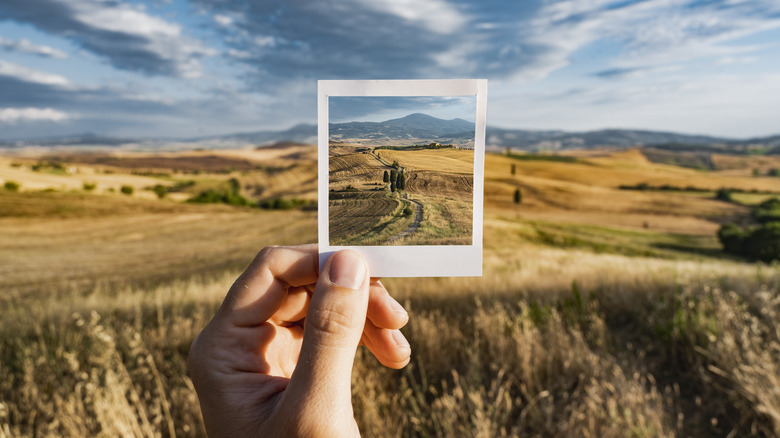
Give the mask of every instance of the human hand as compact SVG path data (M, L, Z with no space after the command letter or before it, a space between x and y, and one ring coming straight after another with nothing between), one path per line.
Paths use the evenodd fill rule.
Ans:
M345 250L331 256L318 276L318 254L316 244L296 247L271 247L263 249L244 273L236 280L215 316L193 342L189 356L190 374L199 399L207 431L210 436L327 437L360 436L351 405L351 374L356 348L363 343L383 365L393 368L403 368L409 361L411 349L399 330L408 320L406 312L387 292L381 283L370 279L366 263L357 252Z

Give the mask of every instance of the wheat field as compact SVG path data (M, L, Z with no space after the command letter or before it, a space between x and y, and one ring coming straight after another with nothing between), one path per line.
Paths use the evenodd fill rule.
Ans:
M359 350L353 374L353 402L363 436L390 437L684 437L780 437L780 266L747 262L723 256L713 232L722 218L747 213L746 207L682 193L632 192L617 190L617 184L677 180L715 187L738 183L761 189L767 180L723 173L694 171L644 162L630 151L568 163L539 163L492 155L487 156L484 276L477 278L384 279L387 288L410 312L410 323L402 330L412 345L412 362L403 370L384 369L364 348ZM316 212L268 211L220 205L194 205L139 196L68 191L39 192L32 189L18 193L0 193L0 437L136 436L140 437L205 436L197 401L185 364L190 343L216 310L231 283L264 245L314 242L316 235ZM203 180L236 177L243 185L262 180L273 193L295 193L313 176L312 168L259 160L255 164L274 167L242 173L198 175ZM3 168L0 162L0 175L10 172L26 187L24 168ZM287 160L291 151L271 150L273 160ZM514 188L523 189L523 204L512 203ZM230 152L230 157L257 157L253 152Z

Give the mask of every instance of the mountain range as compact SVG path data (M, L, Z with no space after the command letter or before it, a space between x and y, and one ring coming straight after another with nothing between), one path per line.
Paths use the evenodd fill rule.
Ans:
M446 120L419 113L414 113L401 118L388 120L381 122L362 122L330 123L329 128L330 139L370 139L411 140L415 139L438 140L442 142L450 142L458 140L469 140L474 138L474 123L458 118L450 120Z
M500 150L507 148L530 151L550 151L576 149L590 149L600 147L650 147L666 149L695 150L718 152L747 153L757 150L772 154L780 154L780 135L756 138L738 139L657 131L621 129L609 129L580 132L570 132L559 130L525 130L488 127L486 134L487 149ZM168 139L152 138L122 138L88 133L68 136L12 140L0 140L0 148L44 147L123 148L127 149L158 150L207 148L223 148L268 145L283 141L317 144L317 124L300 124L285 130L270 130L204 137ZM418 113L382 122L358 122L336 123L330 125L331 134L343 139L366 139L387 138L399 140L404 139L426 139L457 142L473 137L474 124L462 119L445 120Z

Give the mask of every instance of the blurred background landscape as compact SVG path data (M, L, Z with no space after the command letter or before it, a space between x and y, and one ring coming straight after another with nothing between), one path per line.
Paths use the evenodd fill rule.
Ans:
M204 436L198 405L186 368L188 345L213 314L232 282L263 246L316 241L316 79L486 77L490 80L485 178L484 277L478 278L385 279L389 291L411 311L405 332L413 347L412 363L402 371L386 370L361 349L354 374L355 415L365 436L694 436L780 436L780 200L780 65L780 7L773 1L522 2L429 1L421 4L351 0L327 5L309 2L27 0L0 2L0 307L0 436Z

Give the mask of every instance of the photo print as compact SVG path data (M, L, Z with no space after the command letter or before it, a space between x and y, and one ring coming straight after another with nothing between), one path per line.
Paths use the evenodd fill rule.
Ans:
M412 276L480 276L482 260L482 213L486 92L486 80L389 80L385 81L320 81L318 150L319 166L319 241L322 265L332 252L347 248L358 251L368 259L371 276L393 277Z

